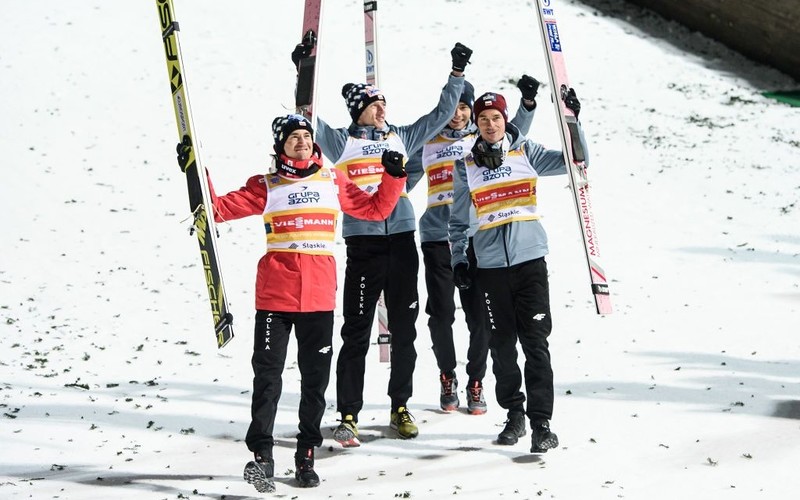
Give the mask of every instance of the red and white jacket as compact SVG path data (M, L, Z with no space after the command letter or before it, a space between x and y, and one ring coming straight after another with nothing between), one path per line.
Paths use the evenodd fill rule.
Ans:
M270 188L269 183L282 186L294 182L298 184L297 197L307 192L311 179L278 174L251 176L244 187L222 196L217 196L209 177L209 184L216 223L256 215L263 215L268 236L267 252L258 262L255 296L255 309L285 312L306 312L331 311L335 309L337 284L336 263L331 251L319 251L319 244L302 244L307 241L332 240L334 227L312 228L305 234L295 226L288 230L286 221L293 221L303 217L313 217L305 203L294 211L289 200L267 200L271 196L292 197L291 190ZM319 197L329 203L319 211L328 214L331 210L331 192L338 200L338 209L361 220L383 221L391 214L405 185L406 177L396 178L383 172L379 190L373 195L366 192L344 175L323 166L314 176L314 190L332 190ZM286 238L298 241L298 245L285 245ZM330 179L330 182L320 182L320 177Z

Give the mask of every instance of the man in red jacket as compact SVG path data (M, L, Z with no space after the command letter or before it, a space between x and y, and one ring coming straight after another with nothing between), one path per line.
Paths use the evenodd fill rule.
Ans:
M275 142L272 168L268 173L250 177L243 188L218 197L209 181L215 220L220 222L256 215L263 216L268 249L258 264L256 283L256 309L252 365L254 373L251 411L252 420L246 436L246 444L255 457L244 469L244 478L260 492L274 491L273 431L282 385L281 375L284 367L290 333L294 326L298 345L298 363L301 379L295 477L301 487L314 487L320 483L314 468L314 449L323 443L320 426L326 405L325 393L329 380L337 278L333 247L339 210L365 220L383 220L393 211L405 182L403 154L387 150L381 159L385 169L379 189L373 196L362 190L345 176L323 166L321 150L314 142L312 125L300 115L288 115L274 119L272 127Z

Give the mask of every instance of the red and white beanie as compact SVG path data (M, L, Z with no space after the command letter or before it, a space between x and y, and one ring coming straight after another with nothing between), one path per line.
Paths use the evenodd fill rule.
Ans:
M476 121L480 114L480 113L488 109L494 109L500 112L504 116L504 121L508 122L508 112L505 98L500 94L488 92L482 95L475 100L473 111Z

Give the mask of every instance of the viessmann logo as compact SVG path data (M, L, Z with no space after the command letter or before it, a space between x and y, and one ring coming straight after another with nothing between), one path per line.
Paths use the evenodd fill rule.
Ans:
M307 216L299 216L289 219L275 220L272 224L273 227L277 229L283 229L296 230L308 229L313 230L335 226L335 221L331 218L325 218L312 215Z
M453 176L452 166L447 167L443 167L429 170L428 175L429 182L431 186L437 186L444 183L452 182Z
M532 188L529 183L521 183L513 185L505 186L485 193L481 193L475 197L475 202L477 206L481 206L508 200L527 197L535 195L535 187Z
M360 165L356 166L352 166L348 167L348 174L351 178L378 174L382 174L384 170L383 166L369 165Z
M431 181L443 180L447 180L452 178L452 171L445 169L443 169L437 172L432 172L429 177Z

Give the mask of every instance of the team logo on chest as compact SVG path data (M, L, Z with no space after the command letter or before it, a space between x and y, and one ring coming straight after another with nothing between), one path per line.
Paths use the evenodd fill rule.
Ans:
M386 150L390 149L390 143L383 141L385 142L381 142L366 144L361 147L361 152L362 156L373 156L380 155Z
M299 191L288 194L288 206L297 205L314 204L320 202L321 196L318 191L309 190L307 186L300 186Z
M456 144L457 145L452 145L442 149L442 150L436 152L435 160L446 158L450 158L455 157L459 158L463 156L463 146Z
M485 169L482 173L482 179L484 182L492 180L510 177L512 173L512 168L509 166L501 166L495 169Z

